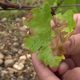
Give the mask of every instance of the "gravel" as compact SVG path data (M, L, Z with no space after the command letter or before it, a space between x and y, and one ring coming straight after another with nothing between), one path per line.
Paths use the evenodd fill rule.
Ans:
M17 20L13 23L10 23L6 22L6 18L3 18L3 23L0 23L0 80L39 80L36 78L36 74L32 65L31 60L31 55L27 49L25 49L23 41L26 36L30 34L28 33L30 33L28 28L27 26L22 24L23 20L26 20L24 19L23 18L21 22L21 20L20 18L16 19ZM11 26L6 25L6 23L10 25Z

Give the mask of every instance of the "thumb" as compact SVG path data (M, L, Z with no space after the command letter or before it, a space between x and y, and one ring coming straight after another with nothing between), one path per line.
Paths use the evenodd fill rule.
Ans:
M63 48L64 46L65 53L63 54L68 55L74 55L80 53L80 34L75 34L77 35L72 35L69 40L64 43Z
M78 67L75 68L66 72L63 76L63 80L80 80L80 68Z
M32 62L35 70L40 80L61 80L53 73L45 66L39 61L36 54L32 54Z

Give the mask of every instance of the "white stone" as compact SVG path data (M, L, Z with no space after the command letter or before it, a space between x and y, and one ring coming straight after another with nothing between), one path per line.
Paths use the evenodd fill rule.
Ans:
M22 70L24 67L25 66L21 63L16 62L13 66L13 68L15 68L17 70Z
M22 57L21 55L19 59L22 60L26 60L26 56L24 54Z
M0 54L0 59L3 59L4 57L4 56L1 52Z

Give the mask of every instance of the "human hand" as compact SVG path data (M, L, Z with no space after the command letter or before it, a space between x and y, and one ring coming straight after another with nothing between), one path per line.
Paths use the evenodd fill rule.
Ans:
M50 69L45 66L37 59L37 55L36 54L32 54L32 62L36 71L37 74L40 80L80 80L80 68L75 68L71 70L69 70L63 75L61 79L53 73ZM64 70L67 69L67 65L65 64L60 64L62 65ZM63 69L59 70L61 71ZM62 72L63 72L64 71L62 71Z
M64 43L64 49L65 49L66 53L65 53L65 56L67 56L67 58L64 63L64 62L60 66L58 70L59 74L62 74L63 76L62 78L63 78L63 80L80 80L79 74L80 74L80 68L75 68L80 66L79 60L80 60L80 53L79 53L79 50L80 50L80 14L76 14L74 15L74 19L76 21L77 24L77 26L74 32L75 34L70 37L70 39L68 41ZM33 66L34 65L35 69L39 77L41 80L61 80L53 73L39 61L37 60L37 58L35 54L32 55ZM68 69L72 69L72 70L68 70ZM72 68L74 68L73 70ZM68 70L68 71L67 71ZM53 71L54 72L54 71ZM66 72L66 73L65 73ZM64 73L65 73L65 74Z

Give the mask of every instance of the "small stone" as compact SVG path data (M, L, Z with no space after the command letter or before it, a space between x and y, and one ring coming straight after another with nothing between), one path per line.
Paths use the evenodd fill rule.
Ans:
M24 25L22 26L26 29L28 29L28 26Z
M17 53L18 51L18 49L14 47L11 48L13 53Z
M19 43L15 42L13 44L14 47L18 47L19 45Z
M2 61L4 60L0 59L0 65L4 62Z
M25 66L21 63L16 62L13 66L13 68L15 68L17 70L22 70L24 67Z
M0 21L4 22L8 19L6 18L2 18L2 20Z
M30 33L30 31L27 31L27 35L31 34Z
M0 49L4 49L5 45L6 44L4 44L0 46Z
M26 56L24 54L22 57L21 55L19 59L22 60L26 60Z
M23 50L21 49L19 49L18 54L22 54Z
M1 52L0 55L0 59L4 59L4 56Z
M5 62L5 66L9 66L13 65L14 61L13 59L9 59L5 60L4 64Z
M6 70L2 70L1 72L1 76L3 76L7 74L9 72Z
M30 59L31 58L31 54L27 54L27 58Z
M12 56L11 55L8 55L4 58L7 60L8 59L12 59Z
M8 72L12 74L13 73L18 71L13 68L8 67L7 70L10 71Z
M16 18L16 22L19 22L20 20L20 18Z
M14 36L13 41L18 41L18 39L19 38L15 37Z
M26 17L22 17L22 20L25 21L26 19Z
M23 44L20 46L24 49L26 49L25 44Z

